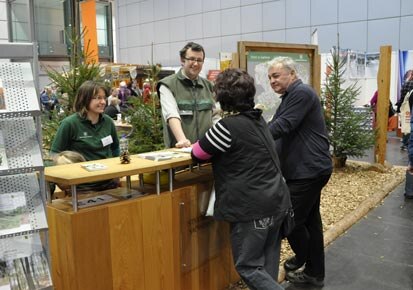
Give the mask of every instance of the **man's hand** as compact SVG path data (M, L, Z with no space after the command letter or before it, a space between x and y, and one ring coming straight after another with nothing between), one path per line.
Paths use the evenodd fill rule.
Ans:
M175 147L179 148L190 147L191 147L191 143L190 140L186 139L185 140L179 141L175 144Z

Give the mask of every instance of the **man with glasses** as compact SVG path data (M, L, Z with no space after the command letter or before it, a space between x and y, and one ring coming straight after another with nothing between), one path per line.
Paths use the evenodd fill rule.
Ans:
M212 84L206 79L199 76L205 59L205 52L202 46L193 42L189 42L180 51L180 55L182 68L175 74L167 77L159 81L157 85L157 90L161 105L164 124L163 129L164 141L166 148L177 147L189 147L204 135L208 129L212 126L213 111L215 107L215 103L212 96Z

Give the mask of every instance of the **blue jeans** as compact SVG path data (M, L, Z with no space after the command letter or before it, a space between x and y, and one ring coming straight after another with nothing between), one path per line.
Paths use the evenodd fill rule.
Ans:
M284 289L277 283L278 277L278 270L279 264L281 239L280 234L280 227L284 216L277 217L272 216L266 218L245 222L241 222L231 223L230 228L231 242L233 258L236 270L241 277L251 290L275 290Z

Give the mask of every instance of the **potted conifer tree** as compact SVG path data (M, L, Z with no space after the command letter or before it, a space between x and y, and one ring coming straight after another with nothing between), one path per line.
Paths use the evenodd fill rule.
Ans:
M331 51L331 61L326 62L330 69L330 73L326 76L326 80L322 92L322 98L325 108L325 118L330 140L333 162L335 167L344 167L349 156L360 157L365 156L365 151L373 146L375 142L375 132L372 128L371 123L371 111L368 107L363 110L356 111L354 105L357 98L360 93L360 89L356 83L346 86L344 77L346 69L346 59L341 57L339 48L333 48Z

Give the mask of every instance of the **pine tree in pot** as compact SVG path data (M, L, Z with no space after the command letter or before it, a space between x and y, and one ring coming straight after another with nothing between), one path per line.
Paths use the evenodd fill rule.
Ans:
M326 79L322 93L322 99L325 106L325 118L331 146L333 162L335 167L344 167L349 156L359 157L366 156L365 151L374 146L375 140L375 132L371 127L370 119L371 113L370 109L357 112L354 106L356 99L360 93L360 89L356 82L346 87L344 76L346 69L346 59L340 57L340 49L332 49L331 54L331 60L326 63L331 70Z
M146 74L150 87L150 93L148 97L140 98L136 98L131 101L131 107L127 113L130 123L133 127L133 130L129 137L129 150L132 154L159 150L164 148L161 113L159 98L156 91L156 87L161 69L161 64L150 64L147 69L145 69Z

